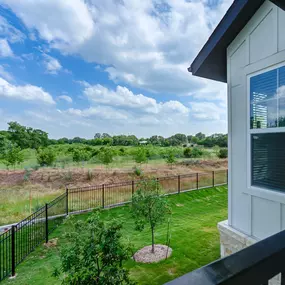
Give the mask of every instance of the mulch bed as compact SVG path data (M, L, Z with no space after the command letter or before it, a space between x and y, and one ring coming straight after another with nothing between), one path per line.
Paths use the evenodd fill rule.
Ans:
M145 263L155 263L168 258L170 257L172 253L172 249L169 247L165 245L156 244L154 247L154 253L152 253L152 246L147 246L141 249L134 254L133 258L136 262Z

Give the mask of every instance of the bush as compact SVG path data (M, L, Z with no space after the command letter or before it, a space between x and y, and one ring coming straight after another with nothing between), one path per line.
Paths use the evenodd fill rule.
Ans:
M139 164L146 163L148 159L147 157L147 153L145 149L143 148L139 148L136 153L134 157L136 163L141 163Z
M137 176L142 176L143 172L139 167L135 167L134 170L134 174Z
M87 180L91 181L93 178L93 174L92 170L88 169L87 178Z
M107 166L111 163L113 162L114 153L112 149L110 148L101 148L100 150L99 157L100 161Z
M80 149L74 149L73 154L73 161L79 163L79 162L88 161L90 158L90 154L86 150Z
M53 271L54 276L61 278L62 284L96 284L101 285L106 284L134 284L129 278L129 271L123 267L124 261L130 260L131 252L131 248L122 242L122 225L114 221L107 223L103 221L98 213L94 213L85 221L72 222L71 229L66 235L68 242L63 245L60 252L61 266Z
M228 156L228 149L224 148L222 149L220 149L218 153L218 157L222 159L229 157Z
M56 156L53 150L49 148L45 148L43 149L38 149L37 152L36 156L38 164L41 166L52 166L56 159Z
M183 153L186 158L191 158L192 149L188 147L184 149Z

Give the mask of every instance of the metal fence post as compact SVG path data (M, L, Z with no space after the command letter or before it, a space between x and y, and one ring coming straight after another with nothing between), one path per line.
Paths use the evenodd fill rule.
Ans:
M178 175L178 195L180 193L181 189L181 182L180 175Z
M69 204L68 206L69 202L69 190L67 186L66 189L66 215L70 214L69 213Z
M48 242L48 205L46 202L45 207L45 221L46 219L45 224L45 240L47 244Z
M16 265L15 254L15 245L16 247L15 240L15 232L16 226L14 225L12 225L11 232L11 262L12 276L15 276L16 272L15 269Z
M199 189L199 173L196 173L196 188Z
M228 174L228 168L226 171L227 178L226 176L227 185L229 181L227 180L229 180L228 177L229 177Z
M215 185L215 171L212 171L212 184L214 188Z
M134 187L135 189L134 184L134 180L132 180L132 196L134 193L134 189L135 191Z
M104 207L105 203L105 196L104 198L105 194L105 184L103 184L102 187L102 207L104 210L105 205Z

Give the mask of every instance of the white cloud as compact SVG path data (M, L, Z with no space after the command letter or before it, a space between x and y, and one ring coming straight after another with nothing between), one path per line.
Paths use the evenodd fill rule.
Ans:
M154 92L172 93L178 95L183 95L195 92L207 87L206 81L194 79L188 72L187 68L210 34L212 30L233 0L219 0L209 7L209 1L159 0L106 1L88 0L84 1L76 0L65 1L51 0L31 0L27 1L9 0L2 0L20 17L29 28L38 30L40 37L50 42L51 47L59 49L62 53L79 55L87 61L106 66L105 70L109 75L110 79L117 83L122 82Z
M174 113L187 114L190 110L181 103L177 101L159 102L159 103L153 98L145 96L142 94L135 94L126 87L118 86L115 91L109 89L99 84L85 88L84 93L90 102L97 103L110 106L117 108L121 108L137 112L153 114L168 113Z
M35 103L54 104L56 104L55 103L51 95L43 90L41 87L39 87L31 85L23 85L19 86L13 85L8 82L4 79L0 77L0 97L4 97L13 99L17 99L25 101L31 101Z
M200 120L207 120L205 121L214 120L220 120L225 116L226 110L226 109L219 105L212 102L193 102L189 105L191 105L191 114L193 118Z
M57 74L62 68L61 64L60 63L57 59L52 57L52 56L45 54L44 55L44 62L43 62L45 66L47 73L53 74Z
M30 0L26 1L10 0L2 0L1 2L8 6L20 17L28 28L32 31L36 29L44 40L48 41L53 46L67 47L71 45L76 46L81 44L91 36L93 31L93 21L86 5L83 0L70 0L66 1L52 0Z
M61 100L63 100L69 103L72 103L73 101L71 97L66 95L62 95L57 97Z
M7 22L7 20L1 16L0 17L0 36L5 38L12 43L19 42L23 41L25 39L25 35L17 29Z
M5 79L9 81L12 81L14 79L12 74L11 74L7 71L5 69L1 64L0 67L0 76Z
M14 55L12 49L11 49L9 44L7 40L5 39L0 39L0 57L13 57Z

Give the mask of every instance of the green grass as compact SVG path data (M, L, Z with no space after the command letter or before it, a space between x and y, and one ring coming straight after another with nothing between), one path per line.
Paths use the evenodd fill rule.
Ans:
M136 263L132 260L127 261L124 266L130 270L131 278L141 284L163 284L168 281L200 267L210 262L219 258L219 236L217 228L217 223L227 218L227 187L217 187L214 188L174 195L167 197L173 212L171 226L171 241L170 245L173 250L173 255L168 259L156 264L140 264ZM59 238L58 246L53 248L46 248L42 245L24 261L17 269L17 276L15 280L5 280L3 284L33 285L58 284L61 282L52 276L53 267L60 265L59 251L60 245L65 242L63 234L69 230L67 223L58 228L51 236L51 238ZM103 211L102 216L106 221L114 218L120 220L123 224L123 231L124 241L131 241L135 251L147 245L150 245L151 238L148 228L141 232L134 231L134 221L132 220L128 206ZM156 232L156 243L166 244L166 224L159 226ZM75 219L86 219L88 215L77 215Z

